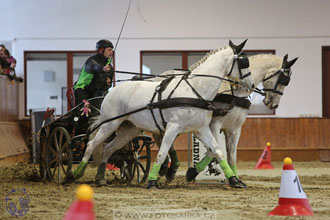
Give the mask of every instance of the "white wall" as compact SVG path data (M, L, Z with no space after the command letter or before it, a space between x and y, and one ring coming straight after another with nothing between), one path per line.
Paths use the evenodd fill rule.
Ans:
M28 105L27 110L32 109L39 109L37 108L47 109L47 107L54 108L56 109L56 114L62 114L62 87L67 87L67 74L66 76L67 65L66 61L28 61L27 67L29 70L29 74L27 77L27 89L29 92L29 96L27 97L27 101ZM44 76L44 71L53 71L54 75L54 79L51 81L45 81ZM57 97L56 99L51 99L50 96ZM34 89L36 85L38 89Z
M116 66L117 70L134 71L139 71L139 54L141 50L205 50L223 46L228 44L228 39L232 39L235 43L239 43L246 38L250 39L244 49L275 49L277 55L283 56L288 52L289 58L300 57L293 68L293 74L291 82L284 94L280 106L276 112L276 117L291 117L322 116L322 89L321 46L330 45L330 31L328 27L330 19L330 1L326 0L278 0L274 1L256 0L234 0L230 1L218 0L133 0L116 54ZM129 2L128 0L59 0L55 1L45 0L31 0L27 1L13 0L0 0L1 9L0 20L9 22L2 22L0 41L12 41L12 54L18 59L17 73L23 75L23 51L28 50L93 50L98 39L107 38L116 42ZM24 88L21 88L20 117L24 115Z

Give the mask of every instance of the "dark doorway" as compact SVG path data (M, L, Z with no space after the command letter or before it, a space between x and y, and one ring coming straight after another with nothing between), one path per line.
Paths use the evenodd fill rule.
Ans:
M323 117L330 118L330 46L323 46L322 49L322 87L323 105Z

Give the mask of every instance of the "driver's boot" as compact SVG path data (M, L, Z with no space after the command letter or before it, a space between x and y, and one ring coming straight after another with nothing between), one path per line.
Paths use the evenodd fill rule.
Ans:
M106 164L107 164L106 162L102 162L99 166L98 169L95 179L96 186L106 186L107 184L106 179L105 181L105 176Z
M167 171L166 176L167 182L169 182L173 181L177 171L180 165L179 159L178 158L177 153L175 149L171 147L169 153L169 155L171 159L171 164Z
M167 173L169 161L169 157L167 155L166 159L163 164L162 164L158 174L161 178L163 176Z

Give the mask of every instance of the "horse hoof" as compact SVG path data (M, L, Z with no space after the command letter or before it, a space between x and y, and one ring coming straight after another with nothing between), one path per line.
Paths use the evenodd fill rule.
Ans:
M197 168L191 167L187 170L186 175L186 180L189 182L193 181L196 177L198 174L197 170L195 169Z
M74 175L71 170L69 170L66 175L63 182L61 183L64 184L69 184L73 182L74 182L75 178L74 179Z
M168 183L174 180L174 178L176 174L177 170L173 169L175 168L170 167L170 169L169 167L166 173L166 179Z
M245 188L248 186L236 177L237 176L233 176L229 178L229 183L231 187L236 188Z
M148 180L147 189L153 189L158 188L158 185L156 180L150 180L149 182Z
M97 187L106 186L107 186L107 184L106 180L102 179L103 180L96 180L96 182L95 182Z
M161 167L158 174L160 177L164 176L168 171L168 167L166 166L161 166Z
M243 188L247 188L247 185L239 179L239 180L241 184L242 186L243 184Z

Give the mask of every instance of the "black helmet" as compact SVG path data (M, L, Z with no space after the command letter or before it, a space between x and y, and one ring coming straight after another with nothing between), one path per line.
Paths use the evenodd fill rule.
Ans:
M104 39L100 40L96 43L96 49L105 48L109 48L107 47L113 48L113 45L111 41Z

